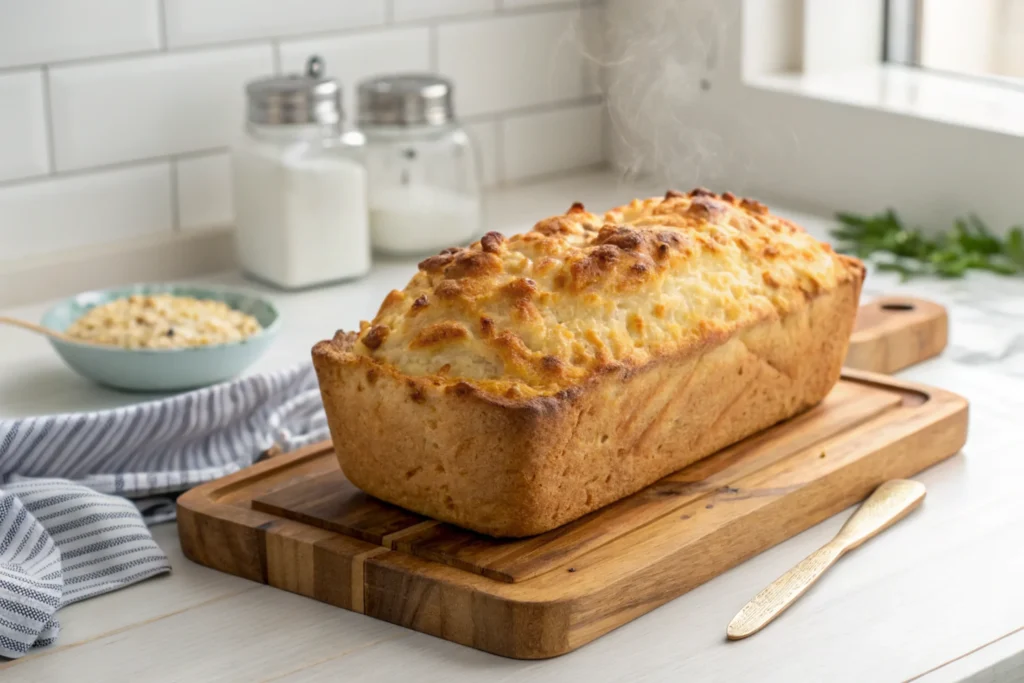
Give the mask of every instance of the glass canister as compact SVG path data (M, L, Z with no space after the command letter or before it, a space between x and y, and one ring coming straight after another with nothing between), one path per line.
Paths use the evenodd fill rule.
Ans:
M232 150L237 255L241 269L252 278L287 289L296 289L363 276L371 268L371 247L368 222L367 179L362 135L342 132L343 115L340 83L323 75L323 63L317 56L308 60L305 73L259 79L246 85L248 107L245 131Z
M481 232L481 197L476 152L468 136L455 118L452 100L453 86L447 79L431 74L400 74L369 79L358 84L359 127L366 139L369 180L369 208L372 243L376 251L396 255L421 255L468 243Z

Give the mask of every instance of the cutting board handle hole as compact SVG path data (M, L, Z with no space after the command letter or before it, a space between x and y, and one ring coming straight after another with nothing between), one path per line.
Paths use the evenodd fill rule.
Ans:
M894 311L911 311L915 309L915 305L910 303L891 302L882 304L881 307L883 310Z

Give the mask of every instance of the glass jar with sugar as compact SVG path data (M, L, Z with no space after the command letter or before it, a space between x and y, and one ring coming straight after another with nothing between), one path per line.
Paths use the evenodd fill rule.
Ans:
M323 76L323 62L316 56L307 61L306 73L264 78L246 84L248 107L245 133L232 148L232 168L236 229L236 252L241 269L251 278L287 289L304 288L362 276L370 270L371 260L367 197L367 176L362 135L342 132L341 87L336 80Z
M357 93L359 110L358 125L366 138L369 179L369 208L372 243L376 251L396 255L424 255L449 247L465 245L481 233L481 201L476 152L467 134L455 119L452 101L453 86L450 81L432 74L399 74L368 79L359 84Z

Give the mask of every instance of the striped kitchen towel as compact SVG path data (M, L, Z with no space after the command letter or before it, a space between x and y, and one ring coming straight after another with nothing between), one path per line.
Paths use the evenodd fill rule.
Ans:
M150 524L174 518L173 494L236 471L253 463L264 451L274 447L282 453L329 436L313 366L307 361L276 372L247 376L234 381L157 400L103 411L0 420L0 484L43 477L57 477L78 482L96 491L134 498Z
M126 586L170 570L169 560L155 542L136 507L123 498L97 493L85 487L65 480L47 479L10 484L0 490L0 657L18 658L34 647L49 645L56 640L59 630L56 611L63 606Z
M61 606L128 585L171 569L168 560L152 538L147 525L175 518L175 494L246 467L271 448L284 452L329 436L315 374L309 361L276 372L249 376L219 385L111 410L0 420L0 656L11 658L54 641L60 628L55 614Z

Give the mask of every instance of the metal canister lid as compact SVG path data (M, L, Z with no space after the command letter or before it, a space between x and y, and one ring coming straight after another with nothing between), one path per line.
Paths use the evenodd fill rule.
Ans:
M357 92L359 113L358 120L360 125L394 125L398 126L419 125L442 125L454 120L452 97L453 85L448 79L432 74L398 74L372 78L359 83Z
M249 83L246 87L248 102L248 120L253 123L269 125L280 125L313 123L332 124L338 123L342 118L341 87L335 79L324 76L324 64L320 57L312 55L307 62L305 73L263 78Z

